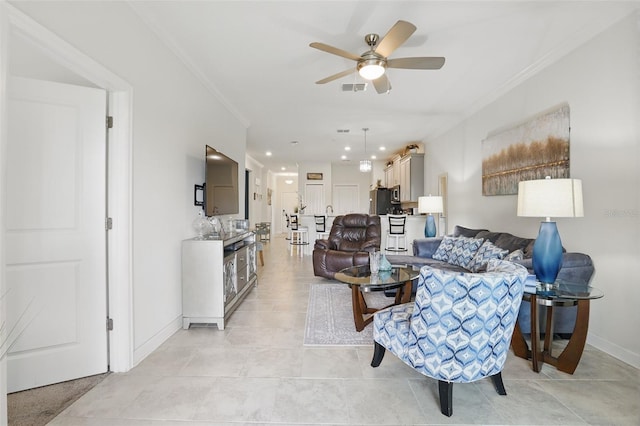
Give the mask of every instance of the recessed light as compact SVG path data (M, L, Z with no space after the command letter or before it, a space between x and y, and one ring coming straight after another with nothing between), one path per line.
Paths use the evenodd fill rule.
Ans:
M371 159L375 159L374 160L377 158L376 155L371 155Z
M349 146L345 146L344 150L346 151L350 151L351 149L351 147Z
M346 155L342 155L341 158L342 160L346 160L347 158L347 156Z
M386 147L382 146L380 147L379 148L380 151L385 151L386 149Z
M286 169L286 167L282 166L281 169L283 171L287 170Z
M268 151L266 152L266 156L272 156L272 152Z

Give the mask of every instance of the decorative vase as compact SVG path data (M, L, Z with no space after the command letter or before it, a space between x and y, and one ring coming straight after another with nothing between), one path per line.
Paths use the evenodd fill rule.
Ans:
M382 271L390 271L392 268L391 264L383 253L382 252L382 256L380 260L379 270Z
M378 272L380 268L381 254L379 251L374 251L369 253L370 261L369 267L370 269L370 273L375 276Z
M203 240L204 236L210 233L212 229L209 221L204 215L203 211L200 210L196 218L193 222L192 225L196 233L196 239Z
M557 229L556 222L541 222L540 230L533 247L532 262L535 275L540 282L550 284L554 283L562 264L562 243Z
M436 227L434 218L432 214L427 214L427 215L424 232L425 232L425 237L431 238L436 236Z

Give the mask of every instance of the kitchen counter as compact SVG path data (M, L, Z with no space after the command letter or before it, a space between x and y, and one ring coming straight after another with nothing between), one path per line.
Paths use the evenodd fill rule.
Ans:
M414 239L420 238L424 238L424 230L426 219L426 215L407 215L406 229L407 239L407 254L412 254L412 243ZM317 237L314 215L308 214L299 215L300 221L300 226L304 226L308 227L309 233L309 242L312 247ZM381 220L381 250L385 249L387 241L387 235L389 227L389 224L387 215L379 215ZM333 221L337 215L335 214L326 215L327 218L326 229L328 233L331 229Z

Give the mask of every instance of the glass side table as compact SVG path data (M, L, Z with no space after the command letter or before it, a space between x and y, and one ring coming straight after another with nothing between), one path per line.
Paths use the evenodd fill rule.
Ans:
M559 370L573 375L584 349L588 330L590 300L601 298L605 295L601 290L590 286L575 284L563 281L558 281L552 285L537 283L535 291L527 292L526 288L522 299L529 301L531 305L530 329L531 337L531 348L529 348L523 336L519 323L516 323L512 339L512 347L515 355L522 358L532 360L532 367L535 372L539 372L545 362L554 366ZM552 355L553 327L553 315L554 307L571 306L577 305L577 313L573 333L562 353L556 357ZM540 349L539 306L547 306L545 336L543 345Z

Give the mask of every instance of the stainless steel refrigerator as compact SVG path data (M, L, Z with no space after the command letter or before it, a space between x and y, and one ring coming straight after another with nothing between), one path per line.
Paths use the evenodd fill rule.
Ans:
M369 214L374 215L382 215L394 212L393 211L393 206L391 203L391 190L386 188L379 188L370 191L370 203Z

